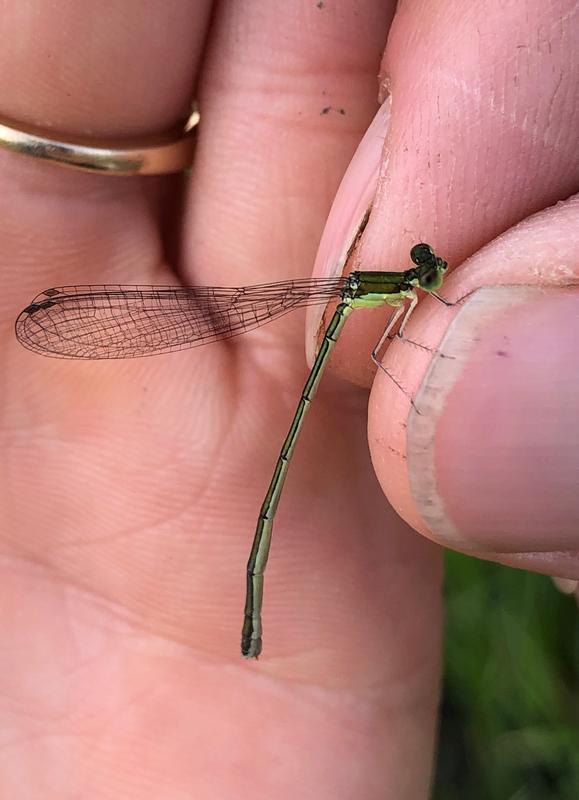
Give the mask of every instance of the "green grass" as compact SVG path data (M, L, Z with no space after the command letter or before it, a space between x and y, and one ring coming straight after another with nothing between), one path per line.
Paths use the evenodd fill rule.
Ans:
M574 598L559 593L548 578L448 553L446 559L446 593L447 603L444 686L437 775L433 794L436 800L579 800L579 613Z

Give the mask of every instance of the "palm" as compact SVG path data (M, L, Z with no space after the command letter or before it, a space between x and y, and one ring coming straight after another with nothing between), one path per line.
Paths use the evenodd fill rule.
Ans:
M399 698L410 663L419 688L436 677L437 603L427 598L437 589L431 547L409 534L386 507L372 472L365 443L366 392L341 385L323 391L306 427L280 511L266 591L264 656L258 664L242 662L238 652L246 561L259 506L306 373L303 357L303 316L299 313L231 342L153 359L113 362L48 361L20 349L8 324L16 308L10 306L5 330L8 486L19 488L6 497L8 542L5 588L24 622L3 636L14 641L9 675L30 674L22 701L29 711L23 735L36 736L38 721L57 715L46 734L62 736L57 752L66 760L71 738L84 744L75 769L107 772L111 781L137 780L141 769L149 785L161 784L170 796L192 784L211 797L226 796L238 784L235 769L198 776L222 747L247 762L272 739L281 718L289 747L299 749L334 728L345 730L321 755L329 770L342 746L355 747L371 764L385 743L374 731L384 712L384 702L368 707L367 698L387 684ZM294 201L267 211L268 224L249 250L238 252L247 235L247 222L236 228L224 217L224 235L205 236L215 225L213 204L228 208L221 186L203 188L208 167L202 157L193 178L182 233L185 271L198 283L240 284L291 277L311 261L332 190L312 196L305 177L314 166L297 127L289 154L273 154L270 159L301 158L294 185L282 187ZM84 207L64 199L58 217L77 245L50 249L20 281L17 303L22 306L38 291L53 285L90 282L178 283L177 276L158 266L159 221L151 220L138 193L126 200L121 220L114 203L87 217ZM244 220L260 219L262 198L282 190L267 178L252 207L243 201ZM74 187L73 198L97 181L108 191L111 184L89 175L57 176ZM312 686L340 690L324 712L309 701ZM335 185L349 147L323 173L322 185ZM302 226L305 200L311 232L289 259L295 232ZM430 740L433 702L420 711L421 742ZM302 766L314 779L320 764L318 756ZM256 779L268 786L270 765L257 769ZM89 259L78 258L87 240L93 243ZM257 678L263 672L278 676L276 685ZM112 242L98 240L101 229L112 230ZM400 603L408 583L419 589ZM421 784L428 772L428 759L422 759Z
M300 339L302 321L289 319L230 343L154 359L123 362L49 362L22 351L10 340L9 416L18 413L20 428L35 442L32 453L17 435L9 450L11 479L23 501L8 505L13 556L27 565L8 578L27 622L19 634L40 649L35 674L37 703L49 710L58 680L59 712L68 717L67 734L82 737L95 760L115 750L115 775L131 770L135 760L172 777L175 788L188 785L190 769L199 770L182 753L216 748L211 733L221 740L223 726L248 724L253 736L267 740L280 715L287 717L301 692L255 687L256 670L271 672L284 679L366 693L388 677L400 681L410 649L413 661L423 659L424 615L400 637L398 599L403 585L423 570L425 545L402 531L380 499L364 445L365 392L340 386L322 394L308 425L280 513L266 595L266 651L259 665L238 658L244 568L258 507L305 372ZM248 737L237 748L248 760L256 744ZM307 728L329 724L316 712ZM304 737L303 720L294 733L289 724L286 736ZM259 729L249 723L253 714L266 717ZM211 699L230 695L221 712ZM171 733L151 738L148 719L155 729ZM403 655L392 654L391 637L395 637ZM346 711L339 706L329 714L339 720ZM113 732L106 721L117 718Z
M401 609L400 593L422 573L431 548L406 532L387 509L372 475L365 442L366 393L343 385L326 390L308 422L280 512L266 594L266 648L260 664L242 662L238 654L245 566L260 501L305 376L302 315L298 314L228 343L152 359L116 362L48 361L20 349L7 326L6 345L9 356L8 419L17 419L17 434L8 449L11 484L20 487L8 509L11 553L27 565L8 580L30 618L21 630L28 648L14 651L30 663L29 646L40 647L33 694L42 716L50 711L58 682L58 713L69 736L85 740L91 766L114 752L113 776L128 774L138 763L153 771L146 778L186 786L222 740L224 727L240 759L251 760L251 754L270 739L280 717L289 720L283 734L298 747L307 730L317 738L348 715L360 716L360 732L346 738L372 758L381 743L367 740L382 709L351 711L341 701L324 715L306 710L291 723L292 707L305 702L309 692L255 681L261 671L282 679L364 695L392 681L396 697L409 660L418 664L427 658L434 679L436 650L425 629L432 621L432 602L423 602L422 586ZM206 209L219 200L219 186L209 197L194 174L184 231L185 268L196 282L234 284L289 277L312 260L319 228L301 240L301 252L288 260L292 232L302 224L302 197L269 213L269 225L246 258L233 257L246 232L230 230L223 253L206 244ZM58 251L27 277L18 301L21 306L41 288L65 283L107 282L177 283L177 276L155 266L158 232L136 199L127 208L119 230L130 233L129 263L106 261L97 248L83 268ZM72 203L66 225L90 239L118 215L115 208L87 221ZM314 198L320 225L330 200L329 191ZM85 186L95 178L75 175L69 179ZM311 169L309 154L304 153L302 171ZM274 242L268 229L284 231ZM244 208L249 219L260 210ZM429 614L411 612L422 604ZM166 734L151 738L151 727ZM265 185L264 196L278 189Z

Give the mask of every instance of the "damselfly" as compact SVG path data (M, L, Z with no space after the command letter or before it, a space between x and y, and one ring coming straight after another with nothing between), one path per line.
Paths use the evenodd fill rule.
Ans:
M274 518L291 458L306 415L334 346L349 314L357 308L372 308L387 305L395 309L371 357L378 363L378 352L400 319L399 332L400 336L418 300L416 288L445 301L436 294L442 283L448 263L437 256L429 245L420 242L411 249L410 256L414 266L402 272L376 272L356 271L345 277L322 279L299 279L239 288L127 286L104 285L58 287L41 292L19 315L16 322L16 336L25 347L46 356L74 359L116 359L147 356L190 348L242 334L285 314L294 308L337 301L337 305L326 330L277 461L272 478L260 511L247 569L246 599L241 644L242 655L257 658L262 648L262 626L261 619L264 573L269 554Z

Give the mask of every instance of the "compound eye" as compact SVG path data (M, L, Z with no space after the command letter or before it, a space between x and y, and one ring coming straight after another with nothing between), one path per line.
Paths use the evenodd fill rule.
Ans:
M430 262L435 263L436 257L430 245L424 243L420 243L413 246L410 252L410 257L413 263L420 266L430 263Z
M437 290L442 285L442 277L441 272L435 268L427 271L419 277L419 287L428 292Z

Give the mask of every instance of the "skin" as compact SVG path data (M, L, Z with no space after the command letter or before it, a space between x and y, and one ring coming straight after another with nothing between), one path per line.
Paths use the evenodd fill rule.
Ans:
M315 267L317 275L341 268L364 209L372 205L370 220L346 267L404 269L410 244L425 238L454 266L475 255L449 279L446 295L455 299L487 283L571 285L579 273L578 202L549 210L579 188L576 142L579 76L576 2L466 4L401 2L390 31L395 4L364 2L275 4L174 2L112 1L105 15L84 1L55 16L52 4L5 2L0 78L2 114L64 132L139 136L167 129L182 115L194 90L203 111L196 160L184 193L178 179L115 179L70 172L0 152L1 363L0 494L0 616L3 665L0 675L0 795L31 800L49 797L222 798L301 797L411 800L428 797L438 700L441 626L441 549L427 538L491 558L571 579L579 578L577 527L553 518L527 535L525 490L503 483L528 463L548 464L549 507L562 502L567 520L577 515L576 484L578 447L560 448L571 425L578 370L557 387L559 409L538 460L530 447L550 405L520 383L535 380L532 369L516 377L529 429L510 435L521 406L498 403L509 468L501 474L509 520L486 520L479 486L489 491L498 458L481 420L482 365L497 371L497 359L470 349L442 407L430 407L434 431L416 431L407 397L380 373L371 394L367 448L368 354L385 321L380 312L358 313L308 420L281 505L266 582L264 655L257 664L237 656L246 562L258 507L305 375L303 319L299 313L233 342L151 360L87 363L44 360L19 348L11 328L17 312L45 287L73 283L179 283L241 285L308 274L338 185L388 88L392 112L379 111L377 137L359 149L329 217ZM428 399L431 352L397 341L384 362L418 398ZM445 334L452 317L463 312L422 303L407 334L433 349L459 346ZM546 370L555 379L576 354L577 292L551 315L565 323L540 360L549 365L564 339L568 358ZM433 462L444 513L434 530L420 486ZM521 348L534 346L517 329L549 302L500 320ZM320 321L310 317L309 352ZM546 474L538 466L531 487ZM551 330L546 310L540 326Z

